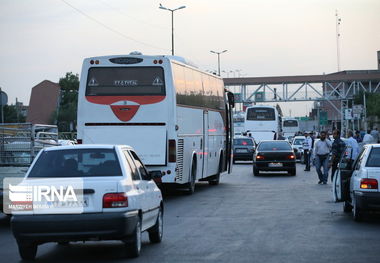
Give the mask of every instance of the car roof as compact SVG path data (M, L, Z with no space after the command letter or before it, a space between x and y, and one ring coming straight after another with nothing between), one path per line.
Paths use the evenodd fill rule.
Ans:
M260 141L260 143L269 142L284 142L289 144L289 142L285 140L264 140Z
M234 136L233 140L234 139L252 139L253 141L254 138L248 136L244 136L240 135L238 136Z
M83 144L79 145L75 145L59 146L48 147L43 149L45 151L56 151L63 150L82 149L106 149L123 148L127 148L131 150L133 150L133 148L127 145L120 145L102 144Z
M295 136L294 139L304 139L306 137L304 136Z

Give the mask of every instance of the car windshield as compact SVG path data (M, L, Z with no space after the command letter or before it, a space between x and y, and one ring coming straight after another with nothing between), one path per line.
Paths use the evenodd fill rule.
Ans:
M247 146L253 146L253 141L249 139L234 139L234 145Z
M32 169L28 177L81 177L104 176L121 176L122 174L121 170L115 151L112 149L70 149L66 150L55 150L42 152Z
M368 158L366 166L369 167L380 167L380 148L373 148L370 153L369 157Z
M292 150L289 144L290 143L284 142L278 141L280 142L264 142L260 143L258 150L261 151L276 151L280 150L284 151L290 151Z
M295 139L293 142L294 145L302 145L302 144L304 140L305 139Z

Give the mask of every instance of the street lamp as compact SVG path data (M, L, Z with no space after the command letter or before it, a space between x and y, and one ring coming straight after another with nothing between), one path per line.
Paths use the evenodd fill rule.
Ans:
M216 54L217 54L218 60L218 74L220 77L220 54L227 52L227 50L224 50L220 52L210 50L212 51L209 52Z
M160 4L159 7L160 9L167 10L171 12L172 28L172 54L174 57L174 11L175 11L186 8L186 6L182 6L175 9L170 9L165 7Z

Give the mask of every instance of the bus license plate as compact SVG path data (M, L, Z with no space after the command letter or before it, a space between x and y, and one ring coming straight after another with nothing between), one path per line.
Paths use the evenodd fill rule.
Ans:
M281 167L284 165L281 163L269 163L268 166L271 167Z

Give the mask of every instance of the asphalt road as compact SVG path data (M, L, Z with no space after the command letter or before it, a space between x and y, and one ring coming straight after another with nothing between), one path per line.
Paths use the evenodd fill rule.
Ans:
M143 237L142 255L136 259L127 259L121 242L97 242L73 243L67 246L61 246L51 243L39 246L36 262L219 262L305 262L309 263L314 262L380 262L380 215L372 215L360 223L354 222L350 214L343 213L341 203L333 203L331 196L331 185L317 185L317 177L315 171L303 172L303 166L298 165L297 176L293 177L283 174L267 174L257 177L252 176L252 165L248 163L235 164L233 174L223 176L220 186L210 186L206 183L197 183L195 195L189 196L178 193L165 195L164 236L162 243L151 245L145 233ZM4 218L0 220L0 262L20 262L15 240L11 234L8 222Z

